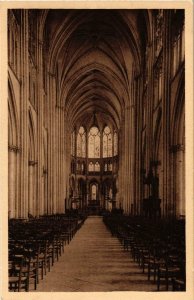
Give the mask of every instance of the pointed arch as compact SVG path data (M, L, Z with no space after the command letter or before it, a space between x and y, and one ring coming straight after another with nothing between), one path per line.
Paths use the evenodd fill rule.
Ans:
M100 132L98 128L99 127L94 126L92 127L91 127L89 132L88 135L88 157L91 158L100 158Z
M18 216L18 203L19 181L18 173L19 167L19 155L18 157L19 149L19 126L17 109L15 95L11 80L9 77L8 84L8 150L9 148L8 157L8 186L9 184L8 193L8 202L9 218L14 218Z
M172 118L172 122L173 124L171 134L171 144L174 145L181 144L185 144L184 137L184 127L185 119L184 121L185 109L185 99L184 80L184 75L182 72L175 97L175 101Z
M158 159L159 157L160 146L161 138L161 130L162 126L161 122L162 118L162 111L161 107L159 107L156 123L154 135L154 160L156 161L160 160Z
M103 133L103 158L110 157L114 156L113 155L113 138L112 133L110 127L106 125L104 128Z
M35 130L33 118L32 113L30 108L29 113L29 142L28 146L30 147L28 147L29 153L29 161L35 161L36 145Z
M82 126L81 125L77 134L77 157L80 157L85 158L86 156L86 131L84 127Z
M19 127L18 116L16 104L15 97L12 85L10 80L8 80L8 142L9 146L19 147L19 137L18 133Z

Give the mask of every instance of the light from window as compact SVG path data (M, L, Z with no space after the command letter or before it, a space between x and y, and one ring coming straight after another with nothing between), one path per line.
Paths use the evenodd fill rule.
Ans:
M96 200L97 198L97 188L96 184L93 184L91 188L92 196L92 200Z
M90 162L88 166L88 171L90 172L94 172L94 163Z
M95 172L100 172L100 166L99 162L96 162L94 168Z
M81 170L84 174L85 170L85 166L84 162L82 162L81 166Z
M110 161L108 164L108 171L112 171L112 163Z
M112 149L113 145L112 140L112 135L109 127L107 125L104 129L103 134L103 157L112 157Z
M77 138L77 157L81 157L85 158L86 156L86 134L85 129L81 126L78 133Z
M88 139L88 157L91 158L100 158L100 133L98 128L96 127L92 127L89 132Z

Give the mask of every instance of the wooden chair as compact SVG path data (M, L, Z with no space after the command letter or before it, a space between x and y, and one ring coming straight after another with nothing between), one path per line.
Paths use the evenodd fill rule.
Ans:
M180 263L180 269L181 269L179 274L180 275L173 278L172 279L172 290L175 291L185 291L186 289L186 272L185 263L185 259L182 259Z
M34 289L36 290L38 281L38 256L36 250L32 248L28 248L30 249L26 249L25 253L25 257L24 264L22 270L22 274L28 278L28 292L29 290L29 286L31 281L33 281L34 285Z
M161 280L162 279L163 279L165 284L165 288L168 292L169 287L169 283L172 282L172 279L175 278L179 277L181 274L181 269L179 263L179 261L173 261L173 262L167 257L166 259L165 257L165 262L163 264L159 264L158 268L157 281L157 287L158 291L160 290Z
M23 272L22 274L23 269L24 257L21 255L16 255L12 256L12 261L9 261L9 291L19 292L23 289L26 291L28 291L28 278L27 276L23 276Z

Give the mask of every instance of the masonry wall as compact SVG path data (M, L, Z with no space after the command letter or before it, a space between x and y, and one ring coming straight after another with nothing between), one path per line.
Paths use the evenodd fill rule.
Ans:
M185 153L184 124L184 16L183 11L165 10L145 11L145 30L139 36L139 64L135 63L126 45L122 45L126 60L126 71L128 78L128 87L125 93L118 87L122 100L122 106L118 112L121 116L119 127L119 164L116 200L116 206L123 208L125 213L134 215L145 214L144 201L154 194L160 200L161 213L162 217L185 215L184 157ZM55 57L51 55L52 36L48 36L45 10L40 13L25 10L18 10L14 12L10 10L8 14L8 58L9 62L8 71L8 81L9 139L8 149L9 153L9 218L28 218L29 214L36 216L44 214L61 213L72 206L69 199L69 178L71 171L71 133L73 126L73 120L67 110L66 99L61 103L61 94L65 94L66 90L59 85L60 79L60 61L57 72ZM112 63L101 55L98 59L111 68ZM94 60L96 51L89 53ZM123 19L128 17L128 12L124 11ZM80 63L85 64L83 59Z

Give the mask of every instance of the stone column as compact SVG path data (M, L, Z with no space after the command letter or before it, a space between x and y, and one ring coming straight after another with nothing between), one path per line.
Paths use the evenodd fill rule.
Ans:
M16 218L17 216L17 187L16 183L17 175L17 151L18 151L17 147L9 147L8 158L8 201L9 199L8 206L9 218Z
M55 124L56 128L55 131L55 150L54 154L55 158L56 178L55 182L56 186L55 206L55 213L57 213L59 212L59 208L60 190L60 169L59 171L60 165L60 123L59 125L60 119L60 108L57 103L55 107ZM57 99L56 100L57 102Z
M43 169L44 165L43 158L43 153L44 149L43 144L43 131L44 121L43 123L44 117L44 104L45 98L43 79L43 45L42 36L40 37L41 36L37 37L39 38L37 42L37 48L36 52L37 56L37 67L38 65L37 74L37 81L36 85L37 89L37 99L38 97L37 104L38 113L37 124L37 157L38 163L36 167L37 171L37 191L36 195L35 208L36 214L37 216L41 214L41 215L46 213L45 208L44 201L45 203L44 196L44 178ZM37 32L38 30L40 28L37 28Z
M173 187L174 185L173 194L173 202L175 207L175 211L174 213L178 218L180 214L181 215L185 215L185 185L184 180L185 176L184 163L185 158L184 155L184 146L179 144L172 147L174 151L172 152L173 158L173 180Z
M131 135L131 131L130 106L127 106L125 110L125 157L124 166L125 174L124 172L125 180L124 193L126 204L126 211L129 215L130 211L131 203L130 193L131 181L130 183L131 178L130 174L131 162L131 155L130 151L132 139Z
M126 208L124 198L124 162L124 155L125 141L125 137L124 133L125 129L124 118L124 114L121 122L121 126L118 135L118 154L119 158L118 167L118 198L119 206L124 209L125 212L126 210Z
M48 214L48 173L47 169L44 169L43 173L44 173L43 177L44 183L44 213Z
M69 173L66 171L65 160L65 152L64 141L65 137L64 124L64 112L62 108L60 110L60 148L60 166L59 164L60 170L60 179L59 177L60 183L60 195L59 193L60 199L59 198L60 203L60 207L59 212L64 213L65 209L65 198L66 194L65 189L65 172ZM68 176L70 175L68 174L67 174Z
M15 208L15 218L18 218L19 216L19 202L21 183L20 184L21 180L20 173L21 155L21 151L19 148L17 152L16 150L16 191Z
M63 185L64 193L66 200L66 208L69 209L71 208L71 201L69 197L69 176L71 172L71 148L70 137L70 133L68 130L68 116L66 112L67 111L64 111L63 116L63 128L62 132L63 136L62 140L63 142L63 147L64 151L63 156L63 166L62 164L64 175L64 180Z
M22 59L21 68L21 109L20 113L21 119L21 161L20 165L21 191L20 197L18 217L27 218L28 216L28 158L28 110L29 88L29 70L28 47L28 10L22 10L21 13L21 55Z
M167 217L173 215L173 205L171 197L170 187L171 183L170 172L170 153L169 149L170 145L170 104L169 106L170 100L170 77L169 79L170 73L170 24L168 16L168 11L164 15L164 34L165 40L164 38L163 57L163 69L164 75L163 90L162 113L162 121L163 127L162 126L163 149L163 167L164 171L163 176L163 188L164 210L164 216Z
M130 199L131 197L130 209L131 213L135 214L136 213L136 209L134 196L135 180L135 173L134 175L135 167L135 138L136 140L135 131L135 106L132 104L130 107L130 114L131 124L131 128L130 133L131 131L131 136L130 155Z
M135 167L134 165L135 171L135 185L134 198L136 205L136 214L140 214L140 211L142 207L142 202L141 204L142 198L142 190L140 189L143 189L142 185L143 185L141 169L141 159L142 139L142 108L143 110L142 104L143 84L142 86L143 81L141 76L136 77L135 93L135 97L134 101L136 101L136 119L135 117L136 125L136 132L135 137L136 135L135 144Z
M34 196L34 165L32 161L29 161L28 176L28 212L33 215L34 211L33 210L33 203L34 205L33 201L35 200L33 196Z
M56 119L55 121L55 99L56 101L55 92L56 94L55 87L55 75L50 73L48 73L48 93L49 100L48 98L49 104L48 126L49 130L47 131L49 132L48 141L48 201L49 199L48 212L50 214L52 214L56 212L56 204L55 206L56 200L56 150L55 128Z
M185 209L186 211L185 204L185 157L184 146L182 146L178 152L177 154L178 162L177 160L178 166L177 166L179 178L179 208L178 215L185 215Z

